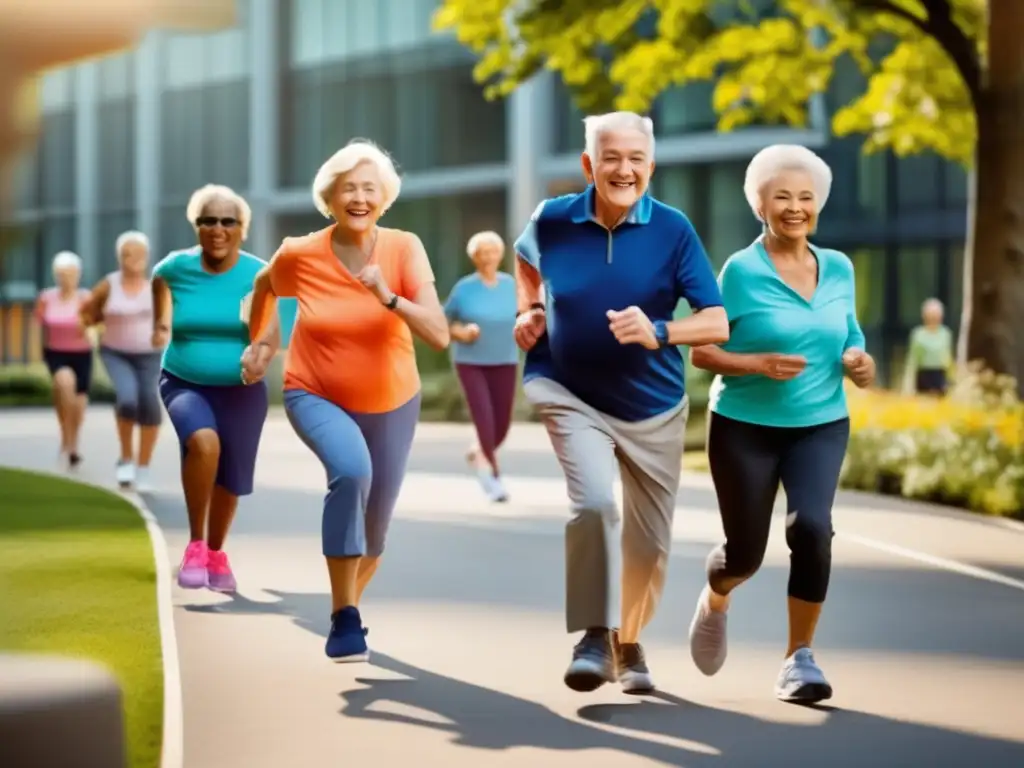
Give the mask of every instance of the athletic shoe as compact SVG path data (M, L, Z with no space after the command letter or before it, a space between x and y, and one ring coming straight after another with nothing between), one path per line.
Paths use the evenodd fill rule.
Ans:
M775 688L776 697L784 702L813 703L832 698L833 691L820 668L816 663L811 649L806 647L799 649L783 663Z
M179 568L178 581L179 586L186 589L200 589L208 586L208 573L207 568L209 556L209 551L205 541L193 541L187 546Z
M656 689L653 678L647 665L643 648L640 643L623 644L618 642L618 636L616 632L613 637L616 663L617 676L624 693L637 695L651 693Z
M573 658L564 676L564 682L570 689L580 692L589 692L597 689L607 682L614 682L616 678L616 668L611 633L605 628L592 628L587 630L583 637L574 648Z
M691 656L698 669L708 677L717 673L725 663L727 655L727 616L725 612L713 611L709 606L709 587L705 586L698 600L696 610L689 629L689 635Z
M77 470L82 461L82 456L77 452L70 452L68 455L68 464L70 470Z
M153 488L150 476L150 470L148 466L137 466L135 471L134 488L139 493L144 493L151 492Z
M327 656L336 663L348 663L369 661L369 651L366 639L368 632L363 628L358 607L348 606L332 614L330 633L326 641L325 650Z
M115 473L116 481L120 487L125 488L129 487L134 483L136 476L136 471L134 463L129 460L127 461L119 460L117 464Z
M219 592L232 593L237 590L237 583L230 566L226 553L221 550L209 550L207 563L208 587L212 590Z
M492 502L504 503L509 500L509 495L503 484L501 478L492 476L490 484L491 488L489 497Z

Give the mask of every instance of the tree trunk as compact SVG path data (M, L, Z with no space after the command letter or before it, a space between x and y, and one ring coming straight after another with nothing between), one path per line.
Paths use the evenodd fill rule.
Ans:
M965 289L970 291L965 304L967 355L970 360L981 360L993 371L1014 376L1017 380L1019 393L1024 397L1024 44L1019 35L1024 26L1024 0L989 0L989 41L988 60L977 108L978 138L974 179L973 216L968 237L969 257L965 259Z

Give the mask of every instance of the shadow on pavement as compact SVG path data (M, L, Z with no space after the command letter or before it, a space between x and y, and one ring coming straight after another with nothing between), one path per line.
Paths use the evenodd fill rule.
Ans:
M627 703L584 705L577 712L579 720L569 719L541 704L421 668L375 651L368 669L377 668L409 679L379 678L367 673L355 679L363 688L340 692L343 715L433 729L450 734L455 744L483 750L505 750L521 747L552 751L613 750L681 768L772 768L805 764L842 768L919 768L958 768L975 765L997 768L1024 765L1024 744L825 706L817 707L823 718L818 724L793 724L765 720L731 710L705 706L663 692ZM274 614L289 617L299 626L324 638L330 622L324 612L327 595L267 591L277 602L256 602L237 594L226 604L185 606L186 610L203 613L242 614ZM433 714L434 719L395 712L395 705ZM651 739L687 741L687 746L662 743Z

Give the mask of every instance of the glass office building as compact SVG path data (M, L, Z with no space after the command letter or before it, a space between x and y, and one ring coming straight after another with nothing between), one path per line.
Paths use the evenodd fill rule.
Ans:
M327 224L313 208L309 188L318 165L352 137L370 137L392 152L404 176L403 196L384 220L388 225L417 231L430 252L442 295L469 267L463 247L472 233L489 228L514 238L542 197L580 188L581 117L556 79L541 75L504 102L487 102L472 77L473 58L449 36L431 33L430 20L438 0L245 0L237 28L209 35L152 34L134 51L54 72L44 80L42 141L22 162L3 273L3 358L11 361L37 356L35 332L25 320L24 304L50 281L49 260L57 250L72 249L83 257L89 283L115 267L113 244L118 233L133 227L148 233L158 254L195 242L184 208L191 191L208 182L228 184L246 196L255 212L247 249L268 258L283 236L308 232ZM709 85L699 84L664 95L651 112L660 138L653 193L689 214L716 265L759 233L742 194L743 170L755 151L774 142L802 143L823 154L837 176L816 240L849 253L858 270L860 315L871 346L884 365L898 355L926 297L937 296L946 302L954 326L959 314L966 183L963 170L932 157L861 156L858 139L831 140L826 129L831 111L861 86L854 67L839 70L831 94L814 104L808 130L756 126L726 134L716 133Z

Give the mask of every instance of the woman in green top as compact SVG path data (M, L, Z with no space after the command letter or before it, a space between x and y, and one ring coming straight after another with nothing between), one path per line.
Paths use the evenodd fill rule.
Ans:
M904 387L919 394L945 394L947 386L947 372L953 363L953 336L951 330L943 324L944 314L943 304L938 299L930 298L922 306L922 324L911 331Z

